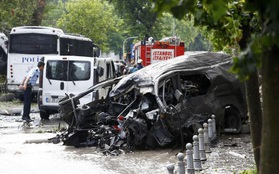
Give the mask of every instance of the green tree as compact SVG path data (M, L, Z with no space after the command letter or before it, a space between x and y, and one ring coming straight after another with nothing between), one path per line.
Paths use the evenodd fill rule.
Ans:
M207 40L200 34L199 34L195 37L194 41L190 42L189 46L187 50L188 51L211 51L211 46Z
M18 26L29 25L33 26L36 25L40 25L43 17L44 9L46 4L45 0L35 0L37 1L31 0L27 0L23 1L19 0L2 0L0 3L0 23L2 27L1 31L2 30L9 30L13 27Z
M44 26L58 27L57 24L58 19L65 13L66 13L65 4L64 0L48 0L46 5L43 17L42 24Z
M206 32L206 31L203 27L195 26L194 27L194 22L193 18L188 18L187 16L187 20L183 19L180 20L175 18L174 16L168 13L163 13L162 17L159 18L164 21L165 21L165 25L167 25L167 29L162 31L166 31L170 34L166 36L168 36L172 35L179 36L181 40L185 42L185 46L187 51L207 51L212 50L211 44L210 42L205 36L209 35L210 32ZM174 26L174 30L169 27ZM169 31L172 31L173 34ZM169 23L172 22L173 24Z
M71 0L66 3L65 6L66 11L57 22L57 26L65 30L66 32L77 33L84 35L92 39L95 44L99 45L103 52L109 51L109 37L111 33L118 33L119 26L122 22L118 17L114 15L113 7L106 2L101 0Z
M125 21L126 27L129 32L129 36L135 36L136 35L141 36L145 36L146 34L155 38L161 37L157 35L159 27L157 22L157 18L158 16L156 12L152 11L152 4L147 0L132 0L134 1L126 0L107 0L113 4L114 4L115 8L117 11L119 16ZM156 30L154 29L157 28Z
M45 8L46 4L46 0L37 0L36 3L36 5L33 12L32 17L31 25L38 26L40 25L42 21Z
M0 24L2 28L1 30L10 30L12 27L24 25L32 25L33 19L34 10L37 9L37 1L31 0L22 1L20 0L4 0L0 1Z
M186 51L195 51L208 50L208 44L205 38L201 35L202 29L194 26L194 21L192 20L179 20L169 13L164 13L157 19L159 20L162 27L161 32L162 37L177 36L181 39L180 40L185 42L185 47L187 47Z
M139 38L135 39L136 41L145 39L145 36L152 37L156 40L159 40L165 37L174 36L178 36L181 40L185 42L186 47L192 43L193 43L195 38L200 32L198 28L194 26L193 20L189 21L175 19L170 13L166 13L160 14L154 11L152 4L149 0L135 0L131 1L127 0L107 0L114 5L118 13L119 17L125 21L124 25L126 30L123 34L123 40L131 36L139 36ZM130 44L130 40L129 40L125 43ZM124 47L127 49L130 47L126 46Z

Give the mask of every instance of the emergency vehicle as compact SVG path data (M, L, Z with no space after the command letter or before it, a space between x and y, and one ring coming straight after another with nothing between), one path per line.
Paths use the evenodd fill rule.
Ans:
M92 57L97 57L96 53L97 47L90 38L80 35L72 34L68 34L64 33L61 29L57 28L41 26L19 26L11 29L8 45L8 49L7 72L7 91L17 94L16 95L19 99L23 100L23 91L19 87L24 77L32 68L36 67L41 58L47 56L71 56ZM37 82L32 91L34 97L36 95L39 87Z
M178 37L170 37L162 39L159 41L154 41L152 37L151 37L146 41L142 41L135 44L133 48L135 59L135 63L138 63L138 60L141 59L144 66L163 61L179 56L184 55L185 49L184 42L180 41Z

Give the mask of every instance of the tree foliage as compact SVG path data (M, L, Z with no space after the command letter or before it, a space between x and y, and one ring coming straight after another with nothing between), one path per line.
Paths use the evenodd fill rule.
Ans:
M108 42L110 33L118 32L118 27L122 22L117 16L113 15L113 7L107 3L101 0L71 0L65 4L65 8L67 13L65 13L58 19L57 24L60 28L64 29L66 32L77 33L84 35L92 39L95 44L99 45L101 49L105 52L109 50L108 46L109 46Z
M245 31L245 27L249 26L249 31L253 31L254 35L260 32L261 28L258 21L258 17L257 13L253 13L249 11L245 8L245 0L239 0L235 1L231 0L221 0L211 1L205 0L199 1L195 0L179 1L178 0L170 2L165 0L156 1L155 11L171 11L176 18L183 19L189 19L193 18L195 26L205 26L205 29L211 32L202 32L211 42L215 51L220 51L222 50L228 53L232 54L235 49L238 53L240 49L240 44L244 43L243 45L247 46L247 41L243 39L243 35ZM260 65L259 57L253 56L249 62L253 61L253 64L250 64L250 68L246 68L247 62L244 61L244 59L234 60L238 62L236 63L233 70L238 73L239 77L242 79L247 79L250 73L252 73L256 67L256 66Z
M57 25L57 21L65 12L66 14L65 5L65 0L48 0L45 9L45 11L41 25L46 26L54 27L58 27Z
M279 158L279 152L278 145L279 139L278 118L277 116L279 111L278 104L279 96L278 91L279 87L278 70L279 63L278 59L279 47L279 25L278 21L279 11L278 12L279 2L274 0L240 0L236 1L228 0L215 0L217 1L203 0L199 1L195 0L176 0L172 1L164 0L153 0L156 4L155 9L158 11L171 11L177 18L182 18L187 14L191 14L195 19L196 25L206 25L209 29L214 31L213 34L224 43L231 45L237 43L241 49L242 53L235 61L234 71L236 71L240 77L247 80L246 85L248 96L248 103L253 102L254 107L249 106L249 110L251 114L251 120L253 139L254 151L261 152L254 155L260 157L260 164L256 158L257 168L260 173L274 173L277 169ZM257 84L252 82L251 78L257 81L257 68L262 64L263 117L260 117L262 111L259 103L253 101L258 99L257 95L251 98L252 95L258 93ZM255 141L255 137L261 137ZM261 141L260 145L257 140ZM252 123L256 120L256 124Z
M168 13L159 14L159 13L154 11L152 4L149 0L132 0L134 1L126 0L107 0L114 5L118 13L119 17L123 19L125 22L124 24L126 31L123 36L123 40L128 37L133 36L138 36L140 37L134 40L143 40L145 36L153 37L155 40L159 40L165 37L174 36L178 36L181 40L185 42L186 47L191 47L188 45L192 44L191 48L195 47L195 39L198 35L201 30L194 26L194 21L179 20L175 18L172 14ZM203 46L208 48L206 43L205 45L203 42ZM127 41L127 45L131 42ZM206 42L205 39L201 41ZM124 48L128 48L127 46Z
M163 13L159 18L162 29L161 32L162 37L177 36L188 45L189 44L194 41L195 37L198 35L199 31L196 27L193 26L193 21L179 20L175 18L169 13Z
M161 36L157 36L157 32L159 28L157 21L158 16L156 12L152 11L152 7L150 2L147 0L132 0L134 1L126 0L109 0L110 2L114 4L116 10L117 10L118 14L125 22L127 28L130 32L128 33L131 35L145 36L147 34L154 37L155 38ZM157 28L156 32L155 28Z
M107 45L104 47L102 47L103 51L109 50L114 52L118 54L122 51L122 47L123 41L127 38L131 36L140 36L134 40L143 40L146 34L153 37L156 40L174 35L179 36L182 41L185 41L186 46L194 42L196 36L198 35L199 31L194 25L193 27L193 21L188 21L175 19L171 14L165 13L163 15L157 16L155 21L152 20L155 18L150 18L150 14L152 16L156 14L152 9L152 4L147 0L142 0L125 3L122 1L110 0L105 1L116 7L112 11L112 18L116 18L116 22L111 23L112 29L114 26L115 30L113 31L105 33L107 37L106 41L101 38L98 40L102 40L102 45ZM69 16L76 12L68 9L68 4L73 3L72 8L80 9L79 4L73 2L79 2L77 1L67 1L67 2L60 0L52 1L47 3L46 9L46 13L42 25L58 27L68 32L76 32L81 33L80 29L75 26L78 21L85 21L92 17L87 17L87 13L83 10L81 10L80 15L85 16L85 20L80 18L77 22L70 18L65 18L65 16ZM134 41L130 39L125 42L126 46L125 47L127 52L130 44ZM97 13L94 7L89 6L85 7L92 13ZM144 14L141 18L134 12L138 11L141 15L140 8L144 9ZM85 29L89 23L89 28L93 29L91 24L89 21L88 23L84 22ZM72 28L76 28L76 31L70 30L69 31L70 25ZM152 29L148 32L147 28L150 28L150 25ZM88 36L87 33L82 32L83 35ZM97 23L93 26L95 27L100 24ZM96 42L96 39L89 36L91 38ZM146 4L144 8L142 6L142 4ZM64 25L68 26L66 29ZM142 21L143 22L137 22L135 21ZM66 25L64 21L68 23Z
M6 32L9 33L8 30L9 30L13 27L17 26L26 25L32 25L34 15L34 11L37 10L38 1L30 0L24 0L26 1L18 0L4 0L0 1L0 24L2 28L0 28L0 30L4 31L7 30Z

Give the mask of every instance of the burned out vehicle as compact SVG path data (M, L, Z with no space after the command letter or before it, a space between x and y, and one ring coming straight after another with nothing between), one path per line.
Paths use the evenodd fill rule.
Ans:
M96 146L108 150L123 147L131 149L153 149L159 147L174 147L177 145L183 145L192 140L192 136L197 132L197 128L207 121L213 113L216 118L216 126L219 133L226 131L237 133L241 131L242 123L247 120L247 112L244 93L242 84L236 79L235 75L228 71L232 64L232 60L231 56L220 53L196 52L155 64L150 65L134 73L103 82L76 96L67 96L59 102L61 117L69 124L69 128L63 136L63 141L65 145L70 145L78 147L83 146ZM110 89L106 98L100 98L82 106L78 106L78 100L82 97L92 92L95 93L103 89Z

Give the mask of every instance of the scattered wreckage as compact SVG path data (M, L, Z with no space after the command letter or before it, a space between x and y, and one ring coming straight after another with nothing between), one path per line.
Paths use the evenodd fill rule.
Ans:
M232 58L228 55L220 53L187 53L186 55L155 64L150 65L134 73L105 81L94 86L76 96L68 95L59 102L60 116L69 126L65 133L63 133L62 138L64 145L77 147L92 146L99 147L103 152L110 153L120 149L130 150L139 149L154 149L160 147L175 147L191 142L193 136L201 125L207 121L213 113L216 117L216 127L219 132L229 131L232 133L240 133L242 125L247 119L247 112L243 87L233 74L228 71L232 64ZM106 96L102 97L96 97L93 101L85 105L79 106L79 99L92 92L97 96L99 91L104 89L108 91Z

